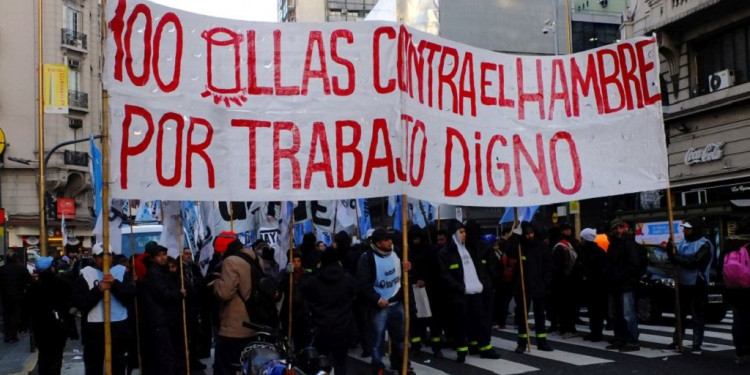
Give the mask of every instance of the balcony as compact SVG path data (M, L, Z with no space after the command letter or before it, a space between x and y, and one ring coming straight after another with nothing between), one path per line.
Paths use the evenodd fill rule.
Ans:
M86 112L88 112L89 103L88 94L83 92L76 91L70 90L68 95L69 107L71 109Z
M74 50L82 52L87 52L87 35L73 30L63 28L61 31L61 43L63 47Z

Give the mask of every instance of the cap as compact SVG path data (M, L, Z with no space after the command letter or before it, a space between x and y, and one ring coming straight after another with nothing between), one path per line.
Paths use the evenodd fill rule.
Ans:
M596 236L596 232L594 229L590 228L585 228L580 232L580 237L584 240L589 242L593 242L595 240Z
M150 247L148 251L148 254L153 257L154 257L160 253L162 252L167 253L168 251L169 250L165 247L161 245L155 245L157 246Z
M367 230L365 237L365 239L370 239L375 230L374 228L371 228Z
M559 228L560 231L568 229L572 229L572 227L568 222L564 222L560 224L558 228Z
M686 221L679 225L684 228L692 229L693 227L691 223Z
M387 240L391 238L390 237L387 231L381 228L376 228L373 232L371 236L372 242L375 243L379 241Z
M213 245L214 247L214 251L220 253L227 251L227 246L232 242L238 238L236 233L231 231L223 231L215 237Z
M625 226L625 222L620 219L614 219L610 224L610 229L613 229L620 226Z
M103 254L103 245L101 242L97 242L99 243L94 244L92 248L91 252L93 256L98 256Z

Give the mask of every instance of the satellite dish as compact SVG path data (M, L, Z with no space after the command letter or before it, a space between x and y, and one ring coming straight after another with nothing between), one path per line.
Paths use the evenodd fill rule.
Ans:
M38 237L28 237L26 241L28 244L34 246L39 244L39 240Z

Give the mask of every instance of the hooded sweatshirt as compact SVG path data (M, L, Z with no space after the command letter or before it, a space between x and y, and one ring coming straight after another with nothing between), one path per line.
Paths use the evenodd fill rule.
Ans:
M461 241L460 236L458 231L456 231L453 236L453 240L457 248L459 254L461 258L464 270L463 275L465 290L465 294L469 295L474 294L480 294L483 290L483 286L478 277L474 262L466 247Z

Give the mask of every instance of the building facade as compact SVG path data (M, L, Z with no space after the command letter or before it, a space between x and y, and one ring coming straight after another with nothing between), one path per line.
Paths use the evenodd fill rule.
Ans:
M282 22L329 22L352 21L363 21L378 1L379 0L279 0L279 20Z
M8 247L15 248L37 245L39 232L38 161L56 145L62 142L86 138L93 134L99 134L101 126L101 49L100 8L97 0L44 0L42 9L43 29L43 64L61 65L67 67L69 113L44 113L44 145L38 145L37 14L37 1L0 2L0 79L4 84L0 91L0 127L4 131L7 144L0 173L1 203L6 213L6 239ZM75 218L68 217L66 221L71 236L87 243L93 226L91 179L88 163L90 147L88 141L60 148L52 154L45 169L46 175L49 249L60 248L60 221L55 213L57 198L71 198L75 203Z
M734 236L742 218L747 218L750 212L750 81L750 3L742 1L698 0L630 0L622 31L623 37L643 35L656 35L660 50L664 122L668 145L670 179L676 220L696 216L705 218L715 232L717 244L722 245L725 238ZM624 197L620 216L636 221L666 220L666 192L644 192L634 197Z

